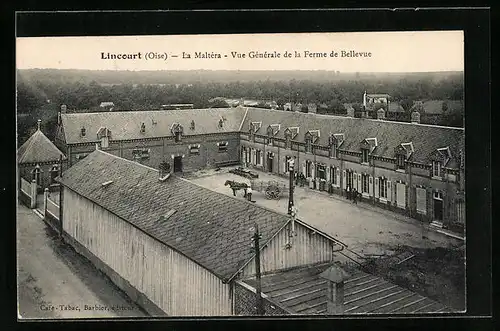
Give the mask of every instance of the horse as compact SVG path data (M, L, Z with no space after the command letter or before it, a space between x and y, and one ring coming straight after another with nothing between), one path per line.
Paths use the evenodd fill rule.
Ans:
M242 189L246 190L245 191L245 197L246 195L246 191L249 186L248 184L244 183L242 183L230 180L226 180L225 184L223 185L227 186L229 185L233 192L233 195L236 196L236 191Z

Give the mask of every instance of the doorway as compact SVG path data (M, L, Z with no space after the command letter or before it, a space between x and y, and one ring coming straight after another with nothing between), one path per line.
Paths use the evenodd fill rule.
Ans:
M273 171L273 155L272 153L268 153L267 160L267 168L268 172L272 173Z
M443 219L443 204L442 193L440 192L435 192L434 195L434 220L437 221L442 221Z
M175 156L174 159L174 172L182 172L182 156Z

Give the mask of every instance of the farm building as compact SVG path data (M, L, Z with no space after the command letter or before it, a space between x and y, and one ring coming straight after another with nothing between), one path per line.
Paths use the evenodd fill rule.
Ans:
M94 150L96 144L109 153L156 168L163 162L169 162L174 171L179 173L195 171L206 168L237 164L287 177L286 163L289 158L296 158L296 171L303 173L311 189L344 195L347 185L360 191L363 200L381 208L388 209L428 223L463 230L465 222L464 129L421 124L418 112L412 112L412 123L386 121L382 111L378 119L354 118L354 108L347 109L347 116L337 116L256 108L234 107L235 108L85 113L68 114L62 109L56 144L68 157L70 164L76 163Z
M54 179L59 175L59 169L61 165L61 161L65 161L67 157L47 138L40 128L41 122L39 119L37 131L32 135L28 139L17 151L18 157L17 161L19 170L19 181L22 191L31 192L28 186L34 180L36 184L36 191L40 191L53 184L57 184Z
M198 316L253 314L252 290L240 280L255 277L255 255L251 240L256 223L261 235L261 271L263 275L301 267L334 262L334 253L346 247L333 238L301 222L246 201L210 191L175 175L170 176L142 164L121 158L100 150L96 150L64 172L59 180L62 185L60 218L62 222L63 238L107 275L135 301L153 315ZM266 301L266 314L288 313Z

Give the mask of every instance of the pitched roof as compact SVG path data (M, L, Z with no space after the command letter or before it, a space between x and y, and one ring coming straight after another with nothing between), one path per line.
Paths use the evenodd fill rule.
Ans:
M221 132L234 132L238 131L244 115L244 110L234 108L212 109L161 110L155 111L132 111L61 114L66 143L71 144L77 143L94 142L98 141L97 132L101 127L105 127L111 131L112 140L123 140L160 137L171 136L170 129L173 123L180 123L184 128L183 135L203 134ZM219 128L219 122L221 118L225 119L223 127ZM81 137L81 130L84 126L87 135ZM195 130L190 129L192 119L195 121ZM145 132L141 133L141 123L145 123Z
M231 279L254 255L250 247L254 221L258 224L263 246L289 222L288 217L255 205L247 201L238 199L214 192L173 175L164 182L159 181L158 171L135 162L123 159L97 149L84 159L65 171L60 180L62 184L104 208L163 243L183 254L216 275L224 281ZM109 185L101 185L110 181ZM172 214L171 209L177 211Z
M449 307L376 276L357 270L352 270L346 277L344 281L344 315L359 314L396 314L452 312ZM323 315L327 314L328 281L320 275L331 267L331 263L302 268L294 269L270 275L263 275L261 279L262 291L270 300L292 314ZM255 278L243 280L243 282L255 288L256 284Z
M45 136L41 130L37 130L18 150L18 164L27 163L38 163L55 161L59 161L62 154L64 160L65 158L64 154Z
M377 138L377 147L373 155L387 157L394 157L394 150L399 144L412 142L414 149L412 160L417 162L428 163L430 154L438 148L450 146L452 155L458 155L458 150L463 147L464 129L430 125L369 119L354 118L339 116L293 112L255 108L248 111L243 127L248 127L248 122L262 122L262 126L266 127L271 124L281 124L282 128L293 127L300 127L298 135L293 139L304 142L304 134L310 130L320 129L320 135L317 144L328 145L329 133L344 133L345 140L341 147L342 150L360 151L359 145L365 138ZM280 130L275 137L284 138L284 130Z

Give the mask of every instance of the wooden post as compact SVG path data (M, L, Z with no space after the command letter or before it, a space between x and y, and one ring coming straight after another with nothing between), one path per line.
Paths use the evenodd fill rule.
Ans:
M257 315L264 315L265 313L263 305L261 290L261 281L260 258L260 246L259 241L261 237L259 232L257 223L255 223L255 232L253 238L254 242L255 254L255 259L256 281L257 282L256 289L256 301Z
M48 187L47 189L46 187L44 191L43 208L43 215L45 219L47 208L47 201L49 193Z
M33 179L31 183L31 195L30 208L32 209L36 208L37 190L37 184L35 179Z
M289 196L288 211L288 215L291 215L292 213L293 208L294 204L293 196L294 190L294 165L295 161L291 158L288 163L289 179Z
M63 204L64 188L61 182L59 185L59 235L62 241L63 237ZM60 162L59 173L60 181L62 181L63 174L62 167L62 156L60 156Z

